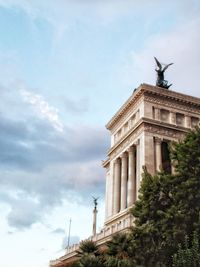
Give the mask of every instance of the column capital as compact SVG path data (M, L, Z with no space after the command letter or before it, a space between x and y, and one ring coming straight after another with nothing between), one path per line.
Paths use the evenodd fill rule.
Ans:
M155 142L157 143L161 143L162 142L162 138L156 137L154 137Z
M131 154L129 153L134 153L136 148L134 147L136 146L130 146L127 150L128 153Z
M120 157L123 158L127 158L128 157L127 152L123 152Z
M140 144L140 139L137 139L136 143L135 141L135 146L139 146Z
M116 158L118 159L115 159L114 163L117 164L121 163L120 162L120 158Z

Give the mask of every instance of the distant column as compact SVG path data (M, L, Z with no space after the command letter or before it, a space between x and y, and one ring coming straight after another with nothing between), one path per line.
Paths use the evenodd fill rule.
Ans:
M135 169L136 165L135 152L135 147L130 147L128 150L128 198L127 203L128 201L128 207L132 205L135 201L136 197L136 182Z
M120 186L121 178L120 180L121 172L121 162L119 158L115 161L114 169L115 167L114 172L114 195L113 202L114 200L113 206L114 204L114 214L118 213L120 209Z
M127 186L128 170L128 159L126 151L125 154L124 152L121 158L122 163L121 166L121 210L122 210L126 209L127 205Z
M156 154L155 152L156 156L156 170L159 171L160 171L160 169L162 166L162 157L161 148L161 144L162 142L160 138L155 137L155 150Z

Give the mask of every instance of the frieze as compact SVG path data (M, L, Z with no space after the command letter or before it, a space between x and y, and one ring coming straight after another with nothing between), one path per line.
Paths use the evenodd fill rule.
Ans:
M175 110L179 109L185 111L189 113L191 113L191 112L200 114L200 106L198 107L196 107L189 103L185 103L181 104L176 100L171 100L173 99L168 100L164 99L161 97L155 96L157 97L148 96L146 94L144 100L154 104L158 104L162 106L162 107L165 106L169 108L174 108Z
M144 130L145 132L149 132L153 134L157 134L157 135L166 137L172 139L177 140L181 139L185 136L186 132L184 131L183 133L183 131L172 129L162 127L164 126L159 126L147 124L144 125Z

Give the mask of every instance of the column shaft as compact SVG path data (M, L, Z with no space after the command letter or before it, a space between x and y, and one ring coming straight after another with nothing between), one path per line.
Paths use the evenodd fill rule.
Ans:
M141 161L140 156L141 155L140 150L140 139L138 139L136 145L136 192L135 199L138 199L138 193L140 185L141 174L140 161Z
M123 153L122 157L121 161L122 159L121 172L121 210L122 210L126 209L127 205L127 186L128 166L128 162L127 153Z
M170 123L172 124L176 124L176 113L172 112L170 112Z
M156 154L155 152L156 156L156 170L159 171L160 171L160 169L162 166L162 160L161 145L161 139L159 138L155 138L155 150Z
M132 205L135 201L136 197L136 183L135 170L136 164L135 153L135 149L134 147L130 147L128 151L128 198L127 203L128 201L128 207Z
M120 186L121 178L120 180L121 172L120 174L121 170L121 166L120 162L121 163L120 159L117 159L115 163L114 178L114 195L113 202L114 200L113 206L114 204L114 214L118 213L120 209Z
M189 116L185 116L185 127L190 128L191 128L191 117Z

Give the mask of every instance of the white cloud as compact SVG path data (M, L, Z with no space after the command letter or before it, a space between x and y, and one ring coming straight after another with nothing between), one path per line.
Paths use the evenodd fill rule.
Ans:
M131 86L135 83L136 88L140 83L145 82L152 84L155 84L156 79L154 55L162 62L167 63L175 62L166 72L165 75L166 80L173 84L171 89L187 93L189 89L191 94L198 96L199 92L195 89L199 86L200 58L200 52L199 48L200 44L200 18L193 18L193 20L178 26L170 32L163 34L152 36L146 42L144 49L138 52L134 51L130 53L129 57L125 63L121 72L120 78L124 79L124 83Z
M58 116L58 109L54 107L49 105L49 103L45 101L41 95L32 93L26 89L21 89L20 92L23 97L24 101L31 104L36 112L40 117L48 120L55 129L61 132L63 132L64 127Z

